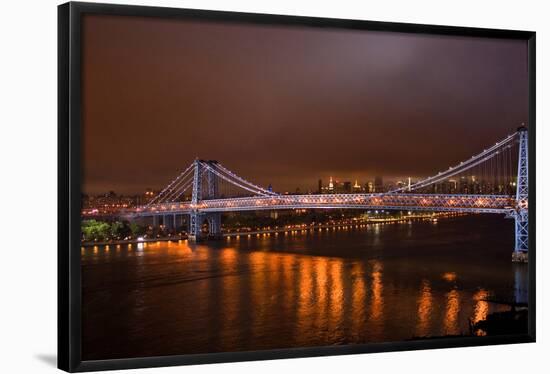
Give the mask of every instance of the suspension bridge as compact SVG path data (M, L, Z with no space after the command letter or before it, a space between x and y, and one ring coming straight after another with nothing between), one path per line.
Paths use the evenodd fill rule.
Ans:
M174 227L178 216L189 216L189 240L194 241L221 236L221 214L228 212L293 209L364 209L475 213L501 214L515 220L515 249L512 255L514 261L526 262L528 250L528 135L526 127L520 127L517 131L471 158L425 179L383 192L367 193L319 194L295 195L281 194L255 184L239 176L217 161L196 159L149 202L126 213L129 218L152 217L155 223L161 216L166 226L171 220ZM203 222L208 222L208 234L202 231Z

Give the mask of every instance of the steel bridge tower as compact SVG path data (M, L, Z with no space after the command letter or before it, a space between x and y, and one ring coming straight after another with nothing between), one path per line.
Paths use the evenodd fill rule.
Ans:
M518 128L519 142L518 170L516 188L516 208L513 214L515 221L515 249L512 256L513 262L527 262L528 258L528 248L529 244L528 231L528 133L525 127Z
M207 175L208 199L214 199L218 197L218 179L213 170L216 166L217 162L218 161L210 160L206 163L211 167L207 171ZM218 239L221 238L221 213L208 213L206 216L209 226L209 237Z
M221 213L199 213L198 206L203 199L202 188L202 179L206 171L207 193L207 198L216 198L218 194L218 182L215 174L209 169L205 169L202 165L201 160L197 159L194 162L194 172L192 190L192 209L190 216L189 241L199 241L205 239L201 229L202 224L206 218L209 225L209 231L208 236L216 238L221 237ZM218 161L211 160L206 162L210 167L214 168Z
M202 177L201 172L202 166L199 160L195 158L194 163L194 172L192 190L192 197L191 202L192 210L190 214L190 218L189 241L195 241L201 237L202 215L198 212L197 206L202 197Z

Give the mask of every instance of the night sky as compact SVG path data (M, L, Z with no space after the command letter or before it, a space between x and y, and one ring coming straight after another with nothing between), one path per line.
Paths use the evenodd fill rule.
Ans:
M511 133L523 122L527 124L528 105L527 42L519 41L296 27L264 26L245 24L197 22L131 17L86 15L83 24L83 191L94 194L111 190L126 194L143 192L145 188L162 188L196 158L215 159L245 178L265 186L271 183L276 191L316 189L319 177L327 183L328 177L364 183L379 174L386 179L409 176L418 177L431 175L475 154Z

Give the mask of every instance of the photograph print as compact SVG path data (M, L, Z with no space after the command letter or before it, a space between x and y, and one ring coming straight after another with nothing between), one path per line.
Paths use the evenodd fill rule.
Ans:
M530 135L528 41L519 39L312 26L297 23L258 22L219 18L121 16L89 13L81 18L81 204L80 208L81 356L83 361L326 347L355 346L440 340L445 342L529 334L529 287L528 160Z

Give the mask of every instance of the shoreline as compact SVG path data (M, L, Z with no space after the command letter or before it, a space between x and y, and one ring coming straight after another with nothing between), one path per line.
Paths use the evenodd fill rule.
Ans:
M317 231L340 228L363 228L369 225L384 224L393 224L401 222L426 221L432 221L441 218L451 218L463 215L455 213L438 213L440 214L417 216L418 215L392 218L382 218L378 219L374 218L359 223L320 224L310 225L306 224L287 226L278 228L248 231L235 231L222 233L221 238L228 239L236 237L248 237L284 233L292 233L312 231ZM176 235L153 238L145 238L138 240L137 238L128 240L115 240L91 242L81 242L81 249L100 246L147 243L165 241L187 241L188 237L186 233L181 235Z

